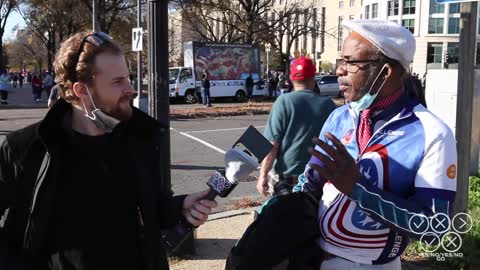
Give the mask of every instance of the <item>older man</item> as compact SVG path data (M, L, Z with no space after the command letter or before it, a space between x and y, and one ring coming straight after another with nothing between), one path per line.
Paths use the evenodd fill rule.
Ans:
M313 140L317 146L296 190L309 191L323 189L322 205L319 210L319 223L322 236L317 242L327 255L321 266L321 270L340 269L401 269L400 256L407 246L410 238L420 238L428 233L436 234L441 237L445 230L429 226L430 217L435 215L445 218L450 216L456 189L456 153L455 140L451 131L443 122L424 107L402 83L415 53L415 40L411 33L403 27L392 22L372 20L357 20L344 23L345 28L351 32L344 42L341 61L336 70L340 85L349 103L335 110L326 122L318 139Z

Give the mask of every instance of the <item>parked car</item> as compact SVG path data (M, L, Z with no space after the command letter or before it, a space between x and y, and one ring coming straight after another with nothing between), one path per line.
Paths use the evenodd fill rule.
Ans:
M334 97L343 97L343 93L339 90L338 76L334 75L322 75L318 76L315 76L314 78L320 91L320 95L324 95Z

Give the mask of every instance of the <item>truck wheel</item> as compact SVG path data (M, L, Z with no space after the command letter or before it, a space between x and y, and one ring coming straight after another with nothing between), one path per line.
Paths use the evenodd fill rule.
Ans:
M238 90L235 95L235 100L238 102L242 102L246 101L246 95L244 91L242 90Z
M196 93L192 90L188 90L185 94L184 98L186 103L189 104L193 104L197 103L197 98Z

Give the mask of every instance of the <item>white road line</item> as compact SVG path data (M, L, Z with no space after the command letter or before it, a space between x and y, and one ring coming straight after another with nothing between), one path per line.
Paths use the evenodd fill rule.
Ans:
M189 134L192 133L198 133L209 132L222 131L239 130L246 129L249 127L241 127L243 128L238 128L222 129L206 130L192 131L186 132L184 132ZM254 128L262 128L266 126L264 126L257 126Z
M214 150L222 154L223 154L227 153L223 150L211 144L193 136L183 132L179 132L179 134L183 135L193 140L197 141Z

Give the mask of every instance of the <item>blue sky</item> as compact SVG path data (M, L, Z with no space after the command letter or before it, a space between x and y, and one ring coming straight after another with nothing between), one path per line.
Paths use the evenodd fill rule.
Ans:
M26 25L23 19L18 12L14 11L9 15L6 25L5 30L5 32L3 38L4 41L8 39L12 39L15 38L15 32L12 31L15 26L18 25L22 28L26 26Z

